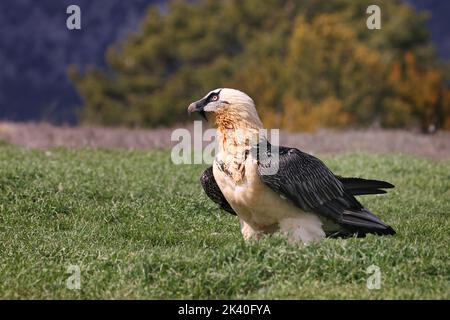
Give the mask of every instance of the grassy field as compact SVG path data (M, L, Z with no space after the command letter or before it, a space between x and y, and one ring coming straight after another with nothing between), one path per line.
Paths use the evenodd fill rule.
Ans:
M395 237L370 236L364 239L330 240L306 246L289 245L282 236L268 237L258 243L244 243L235 217L219 211L204 195L198 182L203 166L173 166L168 152L118 151L53 149L49 151L31 150L0 144L0 298L151 298L289 298L367 298L371 299L412 298L450 298L449 236L450 232L450 161L425 160L406 156L349 155L334 157L328 156L323 159L336 173L388 180L398 186L387 195L361 198L363 202L398 231ZM79 265L81 273L81 290L71 290L66 287L68 265ZM366 269L373 264L381 270L381 289L368 290Z

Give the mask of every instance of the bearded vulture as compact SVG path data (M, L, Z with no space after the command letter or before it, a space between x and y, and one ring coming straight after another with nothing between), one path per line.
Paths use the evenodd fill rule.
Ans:
M322 240L326 237L347 237L352 236L363 237L369 233L380 235L394 235L395 231L362 205L354 196L387 193L382 189L394 188L392 184L383 181L341 177L333 174L320 159L294 148L271 146L266 138L261 138L260 131L263 127L253 101L247 94L235 89L221 88L209 92L205 97L189 105L188 113L197 112L206 118L205 113L211 113L214 117L217 128L218 151L212 167L208 168L201 176L201 184L208 197L223 209L239 218L242 234L245 240L258 239L265 234L270 234L279 230L285 234L291 242L305 243ZM268 165L277 169L267 174Z

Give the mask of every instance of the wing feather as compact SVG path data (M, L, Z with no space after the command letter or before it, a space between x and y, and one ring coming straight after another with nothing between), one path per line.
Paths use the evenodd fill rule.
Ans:
M232 208L224 196L217 183L214 177L213 173L213 169L214 168L210 167L204 171L200 179L201 184L207 196L215 203L219 204L220 208L228 212L233 215L236 215L235 211Z
M362 206L354 196L358 194L369 194L386 192L380 189L394 187L387 182L375 180L368 180L356 178L344 178L334 175L320 159L294 148L278 147L279 155L278 159L269 152L260 155L258 146L258 169L262 182L276 192L283 195L304 211L314 212L339 224L344 230L345 235L349 233L363 235L367 233L388 234L395 234L394 230L368 210ZM264 173L268 165L274 165L278 160L278 172L272 175Z

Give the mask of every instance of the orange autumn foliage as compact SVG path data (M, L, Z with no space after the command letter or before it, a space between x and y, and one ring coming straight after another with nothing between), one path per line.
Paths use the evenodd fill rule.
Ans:
M404 60L394 63L389 77L389 82L393 89L396 93L395 98L389 99L390 103L386 104L384 121L387 126L410 125L416 118L423 132L431 132L436 130L436 126L442 125L444 128L448 128L448 120L450 116L449 95L450 90L444 84L442 71L434 67L424 68L418 64L414 55L411 52L405 53Z

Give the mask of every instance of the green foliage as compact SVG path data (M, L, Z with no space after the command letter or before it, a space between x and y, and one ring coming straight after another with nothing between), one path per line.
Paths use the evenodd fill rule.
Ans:
M3 145L0 149L0 298L15 299L86 298L109 299L225 298L236 299L292 298L449 299L449 216L450 162L422 160L404 156L347 155L335 158L325 157L325 161L336 173L388 180L397 186L386 195L361 197L361 201L398 231L395 237L370 236L364 239L328 239L318 244L303 246L290 245L283 236L270 236L259 243L243 243L237 218L219 210L204 194L197 180L204 166L176 166L171 163L169 152L116 151L55 149L48 151L29 150ZM373 264L381 267L381 290L367 290L365 269ZM81 290L66 289L68 265L79 265L81 273Z
M293 130L312 130L319 126L335 127L377 124L389 126L411 126L424 122L425 113L413 112L405 114L406 122L399 113L417 108L415 104L413 83L399 88L390 75L397 64L402 63L406 54L414 55L418 68L434 73L435 61L425 25L425 16L417 13L399 1L362 1L336 0L332 1L256 0L241 1L237 0L219 1L204 0L191 4L181 1L172 1L166 14L151 8L142 23L140 31L108 49L107 55L108 69L103 71L94 69L82 74L72 67L70 74L84 101L81 117L83 122L107 125L150 126L169 125L187 120L186 106L201 95L216 87L234 87L245 91L256 100L265 124ZM427 106L432 114L426 122L438 126L445 125L443 118L450 107L445 105L445 87L440 79L443 88L433 106ZM382 9L382 30L368 30L366 26L366 8L372 4L379 4ZM406 72L403 81L409 82Z

